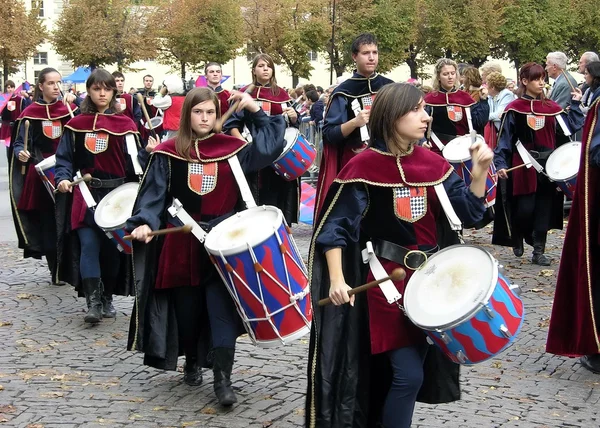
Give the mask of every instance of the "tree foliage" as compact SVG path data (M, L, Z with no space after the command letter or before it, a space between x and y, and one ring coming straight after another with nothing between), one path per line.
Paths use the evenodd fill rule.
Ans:
M65 5L63 12L56 22L56 28L52 36L52 41L57 52L68 60L72 61L75 66L89 66L93 68L116 63L119 69L125 68L136 61L154 57L156 50L155 40L153 32L153 23L150 19L152 11L151 7L134 5L128 0L70 0Z

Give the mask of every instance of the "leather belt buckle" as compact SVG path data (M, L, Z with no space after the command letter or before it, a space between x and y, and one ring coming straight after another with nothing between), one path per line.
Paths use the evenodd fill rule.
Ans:
M102 186L102 180L94 177L89 181L89 186L93 188L101 188Z
M412 270L419 270L427 261L428 257L426 253L420 250L410 250L405 254L403 262L404 266Z
M529 152L532 158L537 160L538 159L540 158L540 152L534 150L530 150Z

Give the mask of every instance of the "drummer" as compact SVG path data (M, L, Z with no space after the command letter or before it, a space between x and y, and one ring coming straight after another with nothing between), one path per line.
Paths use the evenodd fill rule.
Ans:
M125 78L124 74L118 71L114 71L112 74L115 79L117 87L117 102L116 106L122 110L119 110L128 117L133 120L138 127L141 125L142 116L142 112L139 104L137 98L128 93L124 92L124 86Z
M329 190L310 249L311 294L315 309L317 300L329 296L335 305L315 310L310 344L306 427L318 427L348 425L410 428L416 398L423 381L423 363L428 350L425 334L410 322L396 304L389 304L378 286L350 298L347 291L374 278L363 263L361 253L367 240L371 241L382 271L388 274L399 266L406 269L408 276L439 248L457 241L458 235L450 230L445 211L454 211L464 223L473 223L483 216L486 175L494 154L481 140L471 147L473 180L468 189L445 159L415 144L424 137L430 119L420 90L409 84L392 83L380 88L370 113L371 146L350 160L338 176ZM441 184L451 203L443 209L433 186ZM393 284L400 294L404 293L405 281ZM459 397L445 397L445 403ZM457 369L453 380L458 383Z
M86 81L87 95L81 106L81 114L64 125L67 130L62 137L56 155L55 181L59 192L72 194L72 207L69 213L62 206L58 209L61 253L70 248L81 248L78 253L72 255L79 268L80 278L72 278L70 283L85 296L88 310L84 318L84 322L95 324L103 318L115 318L116 311L112 303L113 294L129 295L130 277L124 274L130 270L126 258L94 222L93 212L87 205L79 186L71 186L71 180L79 170L82 174L90 173L94 179L83 188L88 188L95 202L99 202L106 194L128 181L136 181L143 170L136 171L131 157L128 153L125 141L127 133L133 135L136 152L132 155L141 166L147 162L147 152L152 150L152 143L144 150L139 143L137 126L130 118L120 112L117 106L117 87L114 77L105 69L95 69ZM65 245L69 240L77 237L80 245ZM71 255L63 254L68 260Z
M164 370L176 370L180 349L185 356L184 382L189 385L200 385L202 381L201 367L208 367L207 355L210 350L214 376L213 385L219 404L229 406L237 401L230 378L234 360L236 338L244 331L233 301L203 246L193 235L169 234L160 240L149 237L149 231L170 227L166 211L173 198L177 198L188 213L206 229L233 213L238 204L238 189L228 159L237 156L244 172L256 171L272 163L283 150L285 125L282 116L270 118L257 105L248 93L235 92L231 101L240 100L238 112L256 130L253 144L221 133L216 134L212 131L220 116L218 98L212 90L207 88L195 88L188 93L183 104L177 137L163 142L154 150L127 228L136 239L152 245L134 244L136 281L138 288L130 329L128 349L144 352L144 364Z
M10 178L11 205L20 248L24 249L24 257L40 258L45 256L52 278L52 284L63 284L58 277L59 272L56 251L56 222L53 197L51 197L35 169L36 164L54 155L63 132L63 127L71 117L67 103L76 114L78 109L73 103L77 98L71 94L66 94L63 100L59 101L60 94L61 75L53 68L47 67L39 73L34 95L35 102L24 109L17 121L16 138L13 145L13 157L11 161ZM26 121L30 123L27 139L27 147L25 147ZM25 175L21 174L22 165L26 166Z
M514 256L521 257L524 253L524 241L533 246L532 263L543 266L550 266L550 260L544 255L548 229L563 229L563 194L556 190L556 185L533 167L529 168L521 167L508 172L507 170L529 162L529 159L523 160L517 149L517 142L521 143L525 152L543 167L552 151L582 127L584 117L579 107L582 95L580 90L576 87L568 113L552 100L546 99L543 92L546 74L542 66L535 63L526 63L519 72L520 84L517 93L519 97L507 106L502 117L502 124L498 137L498 144L495 150L495 162L498 178L506 182L498 186L505 196L497 198L496 215L493 239L493 244L513 247Z

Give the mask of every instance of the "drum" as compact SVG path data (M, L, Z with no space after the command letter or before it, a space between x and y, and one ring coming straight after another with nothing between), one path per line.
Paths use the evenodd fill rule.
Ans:
M98 203L94 215L94 219L96 223L106 234L108 238L112 240L120 251L131 254L132 250L131 241L122 240L124 236L129 234L124 228L127 220L131 217L135 200L138 192L139 184L133 182L121 185L110 192Z
M469 150L472 144L471 135L464 135L451 140L444 148L442 154L447 161L452 165L457 173L465 182L468 187L472 182L471 176L472 162ZM489 167L486 183L486 198L484 205L489 208L495 204L497 187L496 169L493 163ZM486 144L483 136L477 135L476 140Z
M411 277L405 290L404 305L408 317L415 325L424 330L428 337L454 362L469 365L484 361L497 355L513 343L522 326L524 318L524 304L514 291L518 286L511 286L509 282L499 271L498 263L487 251L472 245L454 245L435 254L418 270Z
M56 156L52 155L40 162L35 165L35 168L42 181L44 185L48 191L53 201L55 200L55 195L54 176L56 161Z
M316 157L316 151L312 144L296 128L288 127L285 132L286 145L281 155L272 165L276 172L287 181L292 181L302 176L312 165Z
M152 125L153 129L158 136L162 136L163 132L164 132L163 123L163 117L161 116L156 116L149 119ZM149 134L150 128L147 122L144 122L144 127L148 132Z
M574 191L580 164L581 150L581 142L570 142L563 145L554 150L547 160L545 168L546 173L551 181L555 182L560 190L569 198L573 198Z
M271 206L261 206L242 211L220 223L209 232L205 241L205 246L213 262L229 291L251 339L258 347L272 347L288 343L309 333L312 319L312 310L306 269L280 210Z

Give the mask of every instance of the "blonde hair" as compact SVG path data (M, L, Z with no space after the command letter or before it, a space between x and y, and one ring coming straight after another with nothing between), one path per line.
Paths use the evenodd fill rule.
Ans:
M489 62L484 64L481 67L481 75L482 77L486 77L491 73L493 72L502 73L502 69L500 65L501 64Z
M435 74L433 83L433 87L434 91L438 91L441 89L440 80L441 71L444 66L453 66L456 72L456 77L453 89L458 89L460 78L459 72L458 70L458 66L456 62L448 58L440 58L436 63L434 68L435 70Z
M497 72L491 72L487 77L486 83L487 81L488 88L492 88L498 91L499 92L505 89L507 85L507 80L501 73Z

